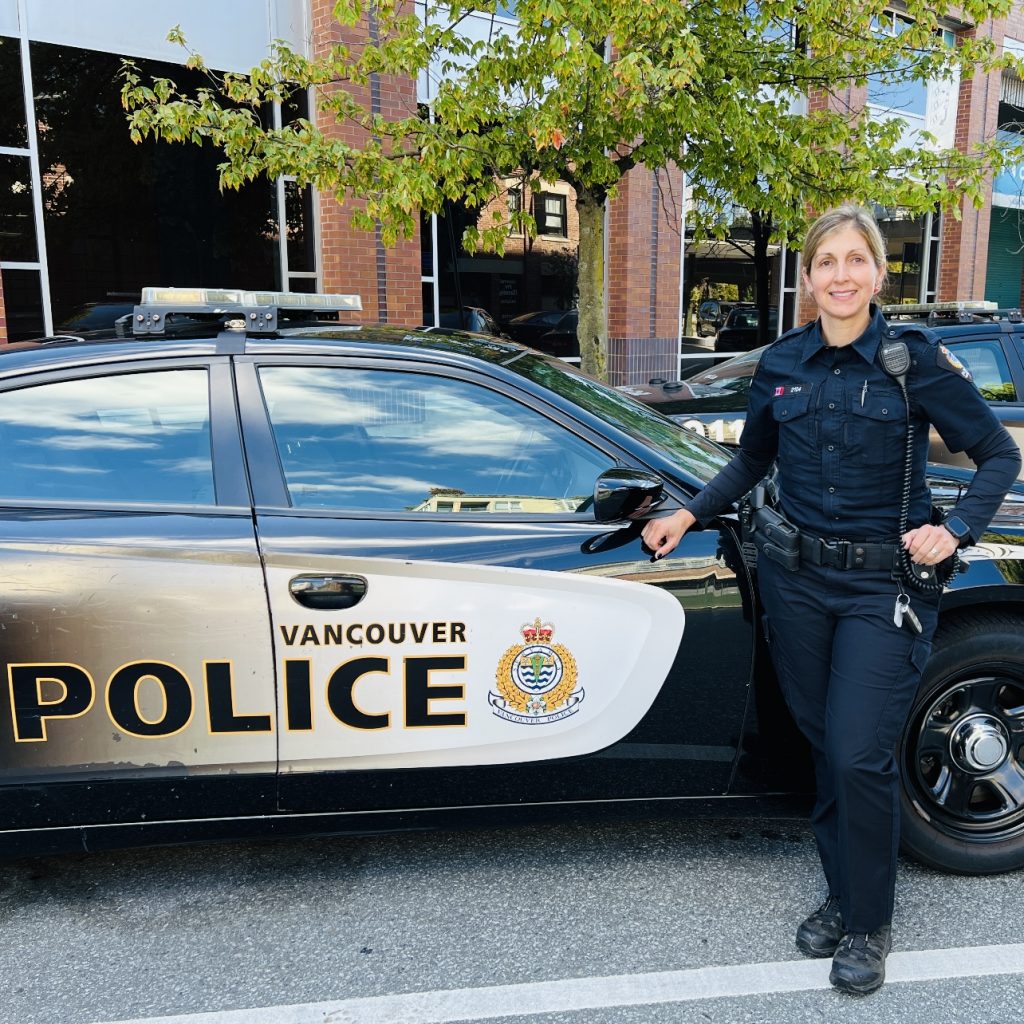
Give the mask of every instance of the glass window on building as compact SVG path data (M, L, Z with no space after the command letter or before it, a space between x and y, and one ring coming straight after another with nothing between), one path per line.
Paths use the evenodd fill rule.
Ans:
M566 196L558 194L541 192L537 194L534 205L538 234L562 237L568 237Z
M928 82L921 79L907 80L906 75L912 71L917 54L908 54L905 66L886 73L873 75L869 78L867 88L867 100L870 105L893 113L923 119L926 115ZM896 37L902 34L911 23L905 18L894 12L890 11L874 20L875 32ZM955 45L955 36L950 30L941 30L936 36L936 46L940 42L947 46Z
M15 148L24 148L28 146L20 47L20 40L10 37L0 36L0 111L4 112L0 118L0 146Z
M886 242L888 274L879 297L881 304L904 304L925 301L925 253L931 251L931 238L927 228L931 220L927 215L917 215L896 207L875 207L875 213L879 227Z
M289 179L284 182L285 192L285 206L288 268L290 273L299 272L313 272L316 268L315 245L315 234L313 228L313 195L310 186L300 186L295 180Z
M41 337L45 334L40 271L36 270L26 270L5 268L2 272L3 296L6 322L7 339L12 342Z
M30 157L25 156L0 154L0 262L35 262L38 258L33 203Z
M31 44L32 77L35 96L47 254L54 323L58 325L83 306L136 296L143 285L197 285L270 289L280 287L275 190L267 180L250 183L238 191L219 191L216 167L221 158L212 148L147 141L137 146L131 142L120 101L120 58L115 55L37 42ZM190 92L205 81L181 66L142 60L136 62L143 77L168 77ZM296 192L290 212L295 218L294 257L299 260L308 255L310 227L307 200Z

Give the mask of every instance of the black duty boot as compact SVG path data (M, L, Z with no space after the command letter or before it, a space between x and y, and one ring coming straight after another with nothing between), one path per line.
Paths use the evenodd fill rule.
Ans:
M885 961L891 946L891 926L885 925L869 933L849 933L843 937L835 953L830 978L831 984L841 990L856 994L867 994L881 987L885 978Z
M796 946L806 955L818 958L833 956L844 934L838 898L830 894L827 900L798 927L796 934Z

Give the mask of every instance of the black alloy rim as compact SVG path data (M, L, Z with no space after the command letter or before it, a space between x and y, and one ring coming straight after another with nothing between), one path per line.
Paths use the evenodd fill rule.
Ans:
M911 800L930 822L949 837L976 842L1002 841L1024 831L1024 678L1017 674L1001 671L995 674L952 680L940 688L936 695L916 709L909 723L904 754L904 776Z

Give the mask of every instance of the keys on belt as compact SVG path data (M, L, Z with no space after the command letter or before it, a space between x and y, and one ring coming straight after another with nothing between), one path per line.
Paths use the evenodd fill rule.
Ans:
M920 635L924 630L918 617L910 605L910 600L908 595L902 592L897 596L894 614L894 623L898 629L905 625L916 635Z

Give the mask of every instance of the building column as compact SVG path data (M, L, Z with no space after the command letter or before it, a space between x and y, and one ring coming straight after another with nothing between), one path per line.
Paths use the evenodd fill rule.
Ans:
M411 240L400 239L394 247L384 246L379 227L375 233L356 229L350 223L350 211L362 205L359 200L348 198L342 207L332 194L319 195L321 288L327 292L361 295L363 311L359 319L366 323L385 322L413 326L423 323L419 230ZM415 80L375 74L367 86L324 86L324 93L336 88L347 88L364 104L389 119L409 115L417 105ZM376 31L367 14L355 27L341 26L333 15L333 0L312 0L312 53L315 60L340 43L356 49ZM317 112L315 94L310 115L328 138L338 138L352 145L361 145L369 133L356 125L335 123L331 115Z
M991 212L991 176L984 189L984 204L979 210L965 200L960 201L961 220L948 215L943 217L937 300L944 301L984 298L987 269ZM997 125L1001 83L1001 70L960 82L955 139L955 147L962 152L968 152L973 141L994 137ZM997 47L1001 47L1005 29L1003 20L990 20L986 26L973 29L967 35L991 35Z
M677 168L663 168L655 172L639 166L629 171L617 186L617 197L610 203L608 223L607 298L609 345L609 381L614 385L646 383L652 377L679 378L680 231L682 224L682 174Z

